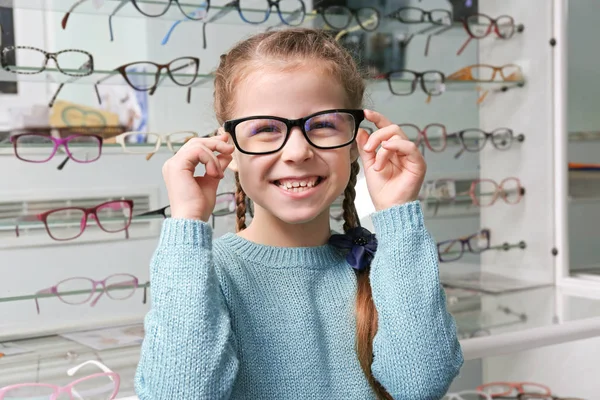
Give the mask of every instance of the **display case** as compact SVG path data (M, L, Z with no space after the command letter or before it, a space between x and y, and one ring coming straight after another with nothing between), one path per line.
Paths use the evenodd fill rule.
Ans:
M464 390L491 381L519 379L531 371L514 364L542 368L553 357L579 351L584 359L593 337L600 335L600 285L596 279L597 255L597 171L569 168L568 163L593 164L599 155L593 103L579 92L592 89L595 75L589 50L577 37L593 37L593 2L531 0L525 7L521 0L494 1L390 0L377 2L351 2L350 7L375 7L380 13L376 30L369 32L354 23L345 29L333 29L308 1L302 25L329 30L360 59L367 82L365 105L386 115L422 147L429 168L420 197L428 228L439 245L441 278L467 363L451 390ZM298 18L297 8L274 10L263 24L250 24L265 13L255 6L229 11L224 0L218 4L188 1L173 2L162 16L147 17L130 2L88 0L73 8L74 0L12 0L11 7L1 7L3 68L0 72L0 169L6 173L0 191L0 343L0 387L23 382L69 383L68 369L90 359L101 362L120 374L120 398L133 395L133 377L139 357L142 321L152 299L148 269L163 219L168 216L168 200L161 173L162 165L189 137L211 134L217 126L212 107L212 75L221 54L242 38L265 29L287 29L282 20ZM565 370L559 382L552 368L545 374L536 372L535 379L565 394L593 399L596 394L586 383L576 388L571 382L588 382L585 372ZM222 195L212 220L215 236L234 231L233 175L229 171L218 190ZM358 181L356 205L363 226L371 230L370 214L374 211L362 174ZM171 78L142 66L124 77L116 68L143 60L173 67ZM88 140L73 143L73 158L61 146L73 133L101 137L101 147ZM49 58L45 71L39 73L39 56L69 50L80 52ZM53 138L20 143L14 137L27 132ZM435 72L417 83L411 73L385 75L402 70ZM341 229L337 202L331 213L333 229ZM80 208L97 214L82 225ZM51 219L39 217L48 211L68 208ZM153 92L134 90L133 86L156 86ZM137 1L154 13L155 2ZM186 20L182 12L195 14L199 20ZM423 23L409 23L425 11ZM9 50L10 45L40 49ZM51 289L62 283L61 297ZM323 0L322 5L347 3ZM121 136L130 131L146 134ZM412 13L398 11L413 6Z

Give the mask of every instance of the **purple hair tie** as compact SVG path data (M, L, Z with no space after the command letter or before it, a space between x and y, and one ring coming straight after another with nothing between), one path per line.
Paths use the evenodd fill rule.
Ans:
M340 249L349 251L346 257L347 262L356 270L361 271L365 269L371 262L377 249L377 240L375 234L373 234L368 230L362 227L356 227L351 229L345 234L336 234L331 236L328 242L331 245Z

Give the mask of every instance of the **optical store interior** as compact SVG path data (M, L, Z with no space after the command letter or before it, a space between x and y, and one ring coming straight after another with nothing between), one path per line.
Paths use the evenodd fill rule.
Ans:
M600 41L600 2L593 0L236 0L0 0L0 372L0 399L138 399L134 384L145 334L144 319L153 303L150 267L165 222L172 216L162 168L190 139L212 137L219 128L214 109L214 74L222 55L240 41L260 32L306 27L325 31L351 53L365 77L364 107L383 114L416 144L428 169L418 197L426 225L437 246L440 282L445 293L446 306L453 318L465 362L445 395L444 400L529 399L600 399L600 233ZM236 179L229 169L218 186L214 210L208 220L214 239L236 231ZM355 204L361 227L374 231L371 215L376 212L362 167L357 179ZM343 233L343 194L330 207L330 229ZM246 223L253 219L253 203L246 197ZM371 133L379 129L366 118L360 126ZM332 392L328 399L349 398Z

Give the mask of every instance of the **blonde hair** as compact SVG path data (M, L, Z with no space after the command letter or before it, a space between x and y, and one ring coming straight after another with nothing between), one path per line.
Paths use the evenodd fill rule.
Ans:
M249 73L267 65L284 70L291 70L304 67L311 61L317 61L325 73L338 80L345 90L348 100L348 107L361 108L365 87L364 81L352 56L330 36L322 31L300 28L266 32L255 35L237 44L225 55L221 56L220 63L215 73L215 84L214 101L217 120L221 125L231 117L235 88ZM373 339L377 330L377 313L372 297L368 268L357 273L356 322L356 348L358 360L367 379L379 399L393 399L373 376L371 369L373 358ZM358 225L359 221L354 203L356 194L355 187L360 164L356 161L351 164L350 178L344 192L343 215L345 232ZM236 230L240 231L246 228L246 195L240 183L238 174L236 172Z

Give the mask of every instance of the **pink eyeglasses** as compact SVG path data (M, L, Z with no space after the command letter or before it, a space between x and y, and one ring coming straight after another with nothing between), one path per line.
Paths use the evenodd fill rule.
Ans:
M59 298L64 304L77 305L83 304L89 301L98 290L101 293L91 302L90 306L94 307L104 293L110 298L114 300L124 300L130 298L135 292L138 287L138 278L129 274L114 274L100 281L96 281L89 278L81 277L68 278L49 288L36 292L34 300L36 304L37 313L40 314L40 310L38 300L38 295L45 294L52 294ZM145 303L145 295L143 301Z
M125 231L127 239L129 237L128 230L131 222L133 206L133 200L114 200L105 202L91 208L75 207L67 207L50 210L36 215L26 216L18 218L15 228L17 238L19 235L19 221L40 221L44 223L48 235L53 239L59 241L64 241L79 238L86 228L89 216L96 221L100 229L108 233L113 233Z
M120 387L120 379L119 375L111 370L103 364L94 360L90 360L68 370L67 375L72 376L76 373L83 367L87 365L94 365L100 368L103 372L90 375L76 380L65 386L60 386L51 384L37 383L26 383L13 385L0 388L0 400L35 399L56 400L61 394L65 394L69 399L96 399L111 400L115 399Z

